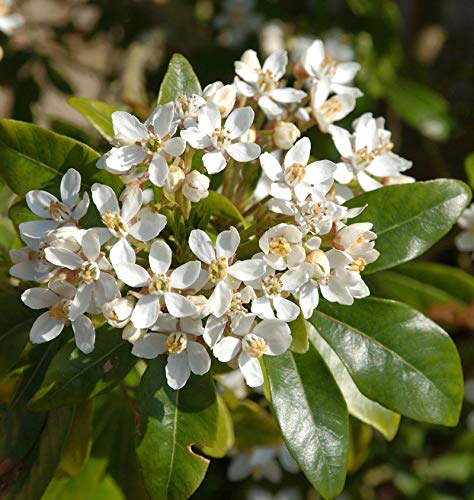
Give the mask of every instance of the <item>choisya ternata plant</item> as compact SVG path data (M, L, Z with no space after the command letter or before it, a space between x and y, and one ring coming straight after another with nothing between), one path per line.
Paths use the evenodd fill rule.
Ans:
M0 356L0 368L7 379L23 367L19 384L29 384L14 407L23 409L18 418L34 418L41 422L25 449L34 449L27 458L16 451L5 469L19 472L6 488L13 499L29 489L33 480L41 496L58 467L70 473L70 444L83 423L86 401L97 398L96 416L109 402L103 398L125 397L135 418L135 445L130 444L130 474L139 473L143 488L133 498L189 498L204 478L209 457L223 457L230 449L245 451L233 424L234 410L243 403L230 396L223 373L239 369L249 388L262 388L267 403L258 409L275 417L274 445L284 443L301 470L324 498L340 493L347 470L350 414L375 428L390 440L396 434L400 416L450 426L458 421L462 397L462 371L454 344L441 328L404 303L369 297L371 275L418 257L450 230L469 201L470 191L455 179L418 182L404 174L412 163L397 155L383 119L367 113L355 119L350 132L336 123L353 111L361 92L351 83L359 67L356 63L339 63L326 55L321 41L316 41L290 66L285 50L271 54L262 64L254 51L246 51L236 64L234 83L214 82L203 89L189 64L181 55L174 56L161 86L157 105L146 118L94 101L74 97L71 101L111 144L99 154L84 144L26 123L0 120L0 167L3 178L20 198L9 212L25 246L11 251L11 276L26 308L13 293L2 302L8 354ZM320 158L305 133L310 130L332 135L336 162ZM38 480L37 462L47 456L49 467ZM262 445L257 431L254 445ZM251 411L246 425L252 427Z

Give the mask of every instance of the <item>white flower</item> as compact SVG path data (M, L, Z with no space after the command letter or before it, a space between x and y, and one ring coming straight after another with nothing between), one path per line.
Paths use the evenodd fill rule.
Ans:
M223 11L215 16L213 22L216 28L220 30L218 41L225 46L239 46L248 38L251 33L255 32L263 20L263 16L255 11L255 0L224 0L223 5Z
M288 150L292 147L297 139L301 136L301 132L293 123L281 121L278 121L275 126L272 137L275 144L277 148Z
M182 191L183 195L191 201L195 203L205 198L210 194L208 190L210 183L210 179L196 170L193 170L186 175L184 183L182 187Z
M327 192L333 183L333 175L337 166L328 160L322 160L314 162L308 165L311 147L310 140L306 137L302 137L286 154L282 166L275 157L268 153L263 153L260 158L260 163L265 174L272 182L269 194L275 198L289 201L295 198L301 201L305 200L313 187L317 187L321 191Z
M218 317L222 316L231 306L233 286L239 281L253 280L262 276L265 271L264 261L260 259L252 259L233 263L236 251L240 242L239 232L233 226L229 230L221 232L217 237L215 247L207 234L203 231L198 229L191 231L189 239L189 245L193 253L203 262L208 265L208 277L215 287L209 299L212 313Z
M65 326L71 324L75 337L76 344L79 350L87 354L93 351L95 340L95 332L91 319L82 314L78 315L74 318L71 318L70 313L72 302L76 293L76 288L68 282L60 281L54 281L49 284L49 288L34 288L26 290L21 297L22 301L29 307L33 309L41 309L48 308L49 310L38 317L33 324L30 333L30 339L32 343L42 343L50 341L54 339L61 333Z
M256 292L258 296L252 300L252 312L262 319L275 319L275 311L277 318L286 322L294 321L298 316L300 312L298 305L287 299L289 292L294 292L308 280L304 270L294 271L290 270L283 273L278 273L270 267L262 278L248 283Z
M93 200L101 216L103 222L112 236L119 240L110 249L110 259L113 265L123 262L135 262L135 253L127 238L131 236L137 240L146 242L156 237L166 225L166 217L155 212L140 218L137 216L142 206L143 198L141 189L137 188L130 189L124 197L121 210L113 189L106 185L96 183L91 188Z
M84 193L82 200L78 202L81 179L79 172L71 168L64 174L60 186L61 202L54 195L42 190L33 190L28 192L26 196L26 201L29 208L36 215L44 219L39 221L30 221L19 224L19 227L22 238L28 245L35 240L44 240L49 232L63 225L77 225L77 222L86 214L89 204L89 198L87 193Z
M191 127L181 131L181 136L194 148L207 150L201 159L209 174L213 174L219 172L225 168L229 156L239 162L246 162L256 159L260 153L260 146L250 142L243 142L239 139L249 130L254 118L254 111L249 107L237 108L228 116L223 127L219 108L213 102L209 102L199 109L198 127Z
M202 93L202 97L207 101L212 102L217 105L222 117L226 118L234 108L236 99L236 87L232 84L225 85L221 82L217 81L205 87Z
M297 266L304 261L306 255L302 245L302 233L297 227L289 224L281 223L266 231L259 240L259 244L260 248L264 254L264 259L272 267L277 270L284 270L288 267L293 268Z
M456 236L455 241L457 247L460 251L467 252L473 252L473 258L474 256L474 204L471 204L464 212L458 221L458 223L462 230L461 233Z
M346 130L336 126L331 126L330 131L335 145L342 157L342 162L338 164L334 176L337 181L343 184L348 184L355 178L365 192L383 187L383 179L387 177L396 177L412 166L411 162L391 152L393 145L390 139L391 133L384 128L384 122L383 118L374 119L371 113L366 113L352 123L355 130L352 135Z
M180 321L167 314L162 314L154 327L159 333L148 333L134 344L131 354L146 359L152 359L163 353L167 353L168 357L166 368L166 376L168 384L171 388L177 390L183 387L189 378L191 372L197 375L202 375L209 371L211 363L210 357L205 347L196 340L203 332L201 321L183 317Z
M253 322L253 314L245 321L240 321L237 327L233 328L232 333L235 335L225 336L214 345L213 352L217 359L223 362L228 362L237 357L239 367L247 383L251 387L257 387L263 384L263 375L260 364L259 359L263 355L268 355L275 356L284 353L289 347L291 343L291 332L289 326L283 321L272 319L267 319L262 321L252 328Z
M311 109L316 120L320 130L325 133L328 132L329 128L333 123L342 119L350 113L355 108L355 98L353 94L347 93L342 93L329 97L330 91L330 86L327 79L322 79L311 87Z
M373 248L375 244L372 240L376 239L376 234L370 230L374 226L370 223L355 223L341 228L335 235L332 243L333 247L350 255L355 260L351 265L353 270L363 271L366 265L376 260L380 255L378 251Z
M173 123L174 107L173 103L168 103L157 107L143 125L136 117L126 112L119 111L112 113L112 119L115 136L114 145L118 147L112 149L106 156L101 165L110 172L117 174L126 174L133 168L143 163L149 164L148 171L150 181L157 186L163 186L168 170L167 162L163 155L167 154L173 157L181 155L185 149L185 142L180 137L170 138L175 132L177 126Z
M247 50L243 55L240 61L235 61L235 70L237 74L234 82L239 92L245 96L255 98L268 119L274 119L285 113L287 105L298 103L306 96L306 92L289 87L281 87L279 82L285 73L288 60L287 52L283 50L275 52L266 59L262 68L255 51Z
M24 24L24 18L19 14L11 13L11 8L14 0L0 0L0 32L2 32L8 36L12 34L14 30L20 27Z
M45 246L43 245L36 250L26 246L19 249L10 249L10 255L11 259L14 264L9 271L10 275L19 279L27 281L35 281L39 283L45 283L51 279L55 273L56 267L45 259L44 250Z
M351 94L357 97L362 95L359 89L349 86L360 67L359 63L351 62L339 62L326 54L323 42L320 40L315 40L304 52L301 59L301 63L311 82L316 83L324 79L327 80L331 91L337 94Z
M148 328L156 322L161 312L161 298L169 313L178 318L191 316L197 312L197 308L189 299L173 290L182 291L191 287L199 276L201 268L199 261L191 261L184 264L169 273L172 257L171 249L165 242L157 240L150 247L149 261L151 272L134 263L119 263L114 266L119 279L129 286L135 288L147 287L137 303L130 319L136 328Z
M105 318L110 325L116 328L124 328L129 322L134 308L135 302L133 298L129 297L124 298L120 297L104 304L102 308L102 312Z
M87 311L96 314L101 313L103 304L110 301L119 296L118 286L114 277L107 272L111 268L109 263L101 252L99 239L94 229L86 230L81 237L82 252L75 253L69 249L61 246L49 247L45 249L45 256L48 261L60 267L75 271L75 277L78 281L78 288L68 316L73 320Z

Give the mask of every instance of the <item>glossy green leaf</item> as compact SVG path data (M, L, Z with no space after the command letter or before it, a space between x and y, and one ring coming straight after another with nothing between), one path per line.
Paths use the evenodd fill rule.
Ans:
M115 106L111 106L100 101L79 97L71 97L68 101L69 105L75 109L84 116L93 127L109 142L113 139L115 135L113 129L112 120L111 116L113 112L117 111L121 108Z
M36 411L42 411L53 408L77 403L94 397L111 389L124 378L136 363L136 358L130 354L131 347L129 343L121 339L120 331L104 326L97 331L95 349L89 354L83 354L76 348L74 339L70 339L59 351L53 359L49 367L42 385L30 402L29 407Z
M201 447L201 451L207 456L215 458L223 458L229 450L234 444L235 440L233 422L228 408L223 398L218 393L217 397L218 407L218 418L216 436L216 440L213 446L205 446Z
M290 350L299 354L303 354L307 351L309 347L308 334L305 321L301 312L297 319L289 324L291 330L292 340L290 347Z
M175 391L167 385L165 374L166 357L160 357L150 363L142 379L137 399L140 422L137 446L137 451L148 493L153 500L167 499L172 500L180 500L190 497L204 479L209 460L191 450L193 445L212 447L216 441L216 435L218 424L218 406L214 384L210 373L200 376L192 375L183 389Z
M474 190L474 152L473 152L466 157L465 162L465 168L469 184L472 190Z
M0 294L0 316L2 319L2 327L0 331L0 377L4 376L9 370L18 360L28 341L30 329L35 319L38 315L38 312L27 307L23 304L19 296L15 294Z
M474 277L458 268L430 262L410 262L393 269L367 276L365 280L374 296L402 301L426 315L432 306L447 304L457 305L461 308L474 300Z
M70 431L74 416L75 407L64 407L66 408L55 409L48 413L47 419L39 440L35 447L22 464L21 470L19 476L12 478L12 483L5 497L8 500L40 500L53 477L60 460L62 451Z
M308 322L308 330L310 341L316 348L324 359L332 373L345 399L350 414L362 421L372 426L383 434L386 439L391 440L394 438L398 430L400 419L399 415L385 408L378 403L366 398L358 389L344 365L329 345L318 333L312 325Z
M160 88L158 98L158 104L163 104L174 101L177 95L185 95L189 96L193 94L201 94L202 91L200 83L191 65L185 57L180 54L174 54L170 62L166 73Z
M449 104L445 98L426 85L413 81L399 79L386 87L387 98L392 107L397 111L406 122L419 130L422 134L431 139L441 141L448 139L451 131L454 125L454 121L449 113Z
M136 432L135 419L135 409L125 392L116 390L94 399L95 406L93 440L91 458L102 461L106 464L104 469L120 487L127 498L139 500L148 498L145 489L142 476L139 467L135 446L135 436Z
M85 144L55 133L32 124L8 119L0 119L0 174L12 190L22 198L29 190L40 189L54 185L58 185L63 174L70 168L74 168L81 173L83 186L88 189L94 182L103 182L115 187L121 183L120 179L102 170L97 170L96 163L101 156Z
M279 356L265 356L264 360L270 387L271 400L283 437L290 452L315 489L325 498L332 498L341 492L344 484L347 467L349 436L349 423L347 407L343 397L330 371L318 351L310 344L307 354L294 354L289 351Z
M22 460L33 447L40 433L46 418L46 414L33 412L28 409L26 405L41 384L45 373L55 350L55 346L51 344L47 346L36 346L29 354L24 372L21 376L20 384L11 403L0 414L0 470L5 472L9 470Z
M310 321L324 340L329 344L344 364L359 389L365 396L398 413L420 421L451 426L456 425L459 418L463 395L463 384L461 364L456 348L448 334L433 322L405 304L381 299L368 298L359 300L349 307L322 301L314 313Z
M422 254L447 233L456 222L471 199L471 192L465 184L459 181L448 179L440 179L432 181L410 184L389 186L363 194L350 200L345 204L349 207L358 207L368 205L366 209L351 222L373 222L373 231L378 235L374 247L382 254L375 262L367 266L365 273L368 274L392 267L415 258Z
M86 401L77 405L71 429L66 441L58 468L56 472L56 477L69 476L77 474L82 468L87 461L89 457L92 441L92 427L94 408L92 401Z
M226 218L236 222L240 222L246 227L248 223L232 202L226 197L215 191L209 191L209 196L196 204L194 208L198 210L202 209L211 211L210 212L213 216Z

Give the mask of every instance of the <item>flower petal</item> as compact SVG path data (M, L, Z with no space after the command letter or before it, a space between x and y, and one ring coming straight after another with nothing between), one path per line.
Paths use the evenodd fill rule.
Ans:
M240 242L240 237L238 232L235 227L232 226L229 230L223 231L217 236L216 243L216 254L217 258L224 257L229 260L236 252Z
M217 173L221 171L226 167L227 163L226 159L221 151L216 150L204 154L202 158L203 163L206 169L209 174L213 174Z
M122 204L121 215L124 220L128 223L137 214L140 209L142 205L143 199L142 190L138 188L135 188L128 190Z
M286 322L275 319L271 319L260 322L254 329L253 333L258 336L263 338L266 342L268 347L266 354L271 355L278 355L283 353L289 348L292 339L290 329Z
M140 241L148 241L156 237L162 230L165 226L167 221L166 216L157 213L153 213L144 217L134 224L129 228L129 234L135 238Z
M203 336L204 341L212 348L221 338L227 323L227 318L223 317L218 318L212 315L210 315L207 320Z
M232 299L232 291L229 285L222 281L217 284L212 293L209 299L212 314L217 317L221 316L227 311L230 306Z
M160 155L156 154L150 163L148 170L149 176L150 181L155 185L159 187L163 187L168 171L168 165L165 159Z
M171 274L170 279L170 283L171 287L182 290L190 287L197 279L200 273L201 267L201 263L198 261L190 261L180 266L174 270Z
M166 143L165 147L164 148L166 152L172 156L177 157L181 155L184 151L186 147L186 144L184 140L180 137L174 137L176 138L169 139Z
M273 182L281 179L283 172L282 168L280 164L276 158L271 154L266 152L261 155L259 159L262 169L266 176L270 178Z
M136 255L133 249L128 241L124 238L120 238L112 247L109 252L109 256L111 263L114 268L118 265L125 263L136 263Z
M29 336L32 343L37 344L47 342L52 340L58 336L62 331L65 325L64 321L60 321L53 317L49 315L49 312L45 312L38 317L33 324Z
M169 313L178 318L180 318L194 315L197 311L196 307L190 300L183 296L176 293L168 292L164 294L165 303Z
M254 143L246 142L238 142L228 146L225 151L235 160L240 162L244 162L251 161L257 158L260 154L261 150L260 146Z
M212 102L208 102L208 103L201 107L199 111L198 117L199 129L211 137L216 128L219 129L221 128L221 115L218 106Z
M167 337L165 335L153 333L147 333L143 338L135 342L132 349L131 353L136 356L141 358L148 359L152 359L157 357L157 356L167 351L165 345Z
M32 309L42 309L47 308L53 305L59 301L58 296L50 290L45 288L41 288L31 288L23 292L21 296L21 299L25 305Z
M75 270L81 267L84 261L80 256L71 251L66 249L49 247L45 249L45 256L48 261L56 265L61 267L65 267L72 270Z
M242 351L238 357L238 361L239 367L244 377L247 384L251 387L257 387L262 386L264 381L262 372L258 358L253 358L248 355L245 351Z
M210 368L211 364L211 359L206 348L202 345L194 341L190 341L187 348L189 365L192 372L197 375L202 375L208 372Z
M309 138L303 137L297 141L293 147L289 150L285 157L284 162L285 167L288 167L296 163L296 164L307 165L310 155L311 148L311 144Z
M213 349L213 354L219 361L224 362L228 362L236 356L239 352L241 348L241 339L234 337L228 336L216 343Z
M116 213L120 213L119 204L115 193L111 187L106 185L102 184L95 183L91 188L92 196L94 203L101 214L103 214L109 211L114 214Z
M182 353L174 355L169 355L168 360L165 371L168 384L171 388L177 390L183 388L189 378L191 371L188 360L188 356L186 351L183 351Z
M88 354L93 351L95 343L95 330L92 322L90 318L84 315L82 315L72 322L72 327L75 337L76 346L77 346L79 350L86 354Z
M160 304L158 296L155 294L147 294L140 298L135 306L134 310L131 317L131 321L136 328L150 328L157 320L160 313Z
M168 270L171 264L172 256L172 252L170 248L164 241L158 240L153 243L150 249L149 260L150 266L152 270L155 274L165 274Z
M238 261L228 268L228 274L239 280L243 281L247 281L255 279L260 277L264 274L266 269L265 262L261 259L249 259L244 261Z
M145 126L134 116L127 112L121 111L112 112L112 122L115 136L121 136L131 141L131 142L140 141L147 136L147 131Z
M141 287L147 284L149 276L146 270L140 266L134 263L121 263L114 266L115 270L119 279L129 286L134 288Z
M189 245L193 253L203 262L209 265L216 257L214 246L211 240L207 234L203 231L199 229L196 229L191 231L189 238Z
M94 262L98 257L100 253L100 244L98 236L94 229L88 229L84 234L81 239L81 243L83 252L86 258Z
M230 133L230 139L233 140L238 138L248 131L253 122L254 118L254 112L251 107L247 106L245 107L235 109L231 114L230 114L225 123L225 127Z

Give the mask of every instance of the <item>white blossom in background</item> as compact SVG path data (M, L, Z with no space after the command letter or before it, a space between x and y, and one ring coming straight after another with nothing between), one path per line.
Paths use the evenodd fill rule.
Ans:
M246 41L249 36L256 32L263 21L263 16L255 10L256 4L255 0L224 0L222 12L216 15L213 20L213 24L219 31L218 40L220 44L225 46L234 47L239 45Z
M17 13L13 13L12 10L14 0L0 0L0 32L2 32L8 36L12 34L15 30L22 26L26 22L23 16Z
M311 85L315 84L323 80L327 82L331 91L337 94L351 94L355 97L360 97L362 94L360 90L350 85L360 68L359 64L355 62L340 62L330 57L326 52L324 44L321 40L315 40L303 53L301 57L301 64Z
M81 175L74 169L69 169L63 177L60 186L61 201L56 197L48 192L41 190L37 190L29 191L26 196L26 201L29 209L36 215L42 218L43 220L25 222L20 224L19 228L22 239L28 244L40 241L45 238L49 232L61 226L66 225L76 226L78 222L87 212L89 205L89 197L86 192L81 200L79 200L79 193L81 185Z
M95 330L91 320L83 314L76 315L73 319L70 315L72 304L76 294L76 288L68 282L60 281L54 281L50 283L48 288L32 288L25 291L21 297L22 301L29 307L33 309L48 309L48 311L41 314L35 321L32 326L30 333L30 339L32 343L44 343L55 339L63 330L66 326L71 325L74 333L76 344L79 350L87 354L93 351L95 340Z
M213 174L220 172L226 167L229 157L239 162L247 162L256 159L260 153L260 148L257 144L240 140L248 131L254 119L254 111L249 107L239 108L234 110L227 118L222 126L222 117L218 107L215 103L209 102L200 108L198 116L198 123L196 127L190 127L181 131L182 138L194 148L206 150L202 158L203 163L208 173Z
M132 349L132 354L147 359L152 359L161 354L167 353L166 377L169 386L176 390L182 388L186 383L191 373L202 375L210 370L211 360L207 350L197 340L203 333L201 321L188 318L177 319L168 314L162 314L153 328L154 332L150 332L135 343Z
M474 259L474 204L471 204L464 212L458 221L458 224L462 231L456 236L455 241L457 247L460 251L465 252L472 252L473 257Z
M383 187L385 178L396 178L412 166L412 162L397 155L392 152L393 145L390 132L384 128L384 118L373 118L372 113L366 113L353 122L354 133L350 134L347 130L333 125L329 130L332 136L335 145L341 156L341 160L334 175L335 179L342 184L347 184L356 180L365 192Z
M234 80L235 85L240 94L257 100L259 106L264 112L268 119L274 119L284 114L288 105L292 105L300 102L306 96L306 92L290 87L283 87L280 81L285 74L288 61L288 56L285 50L272 53L261 66L256 52L252 50L247 50L242 56L240 61L235 62L235 70L237 75Z

